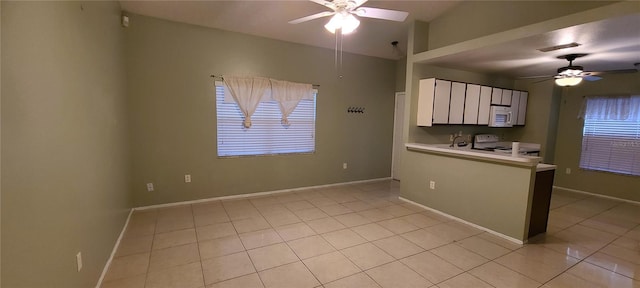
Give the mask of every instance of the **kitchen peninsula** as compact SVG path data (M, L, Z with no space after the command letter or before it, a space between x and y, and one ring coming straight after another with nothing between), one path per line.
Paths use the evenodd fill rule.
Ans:
M451 147L447 144L432 144L406 143L407 151L403 160L407 176L403 178L401 196L404 199L427 207L481 227L486 230L515 242L523 243L530 237L546 231L546 227L555 166L539 163L540 157L522 156L513 157L509 154L502 154L475 150L465 147Z

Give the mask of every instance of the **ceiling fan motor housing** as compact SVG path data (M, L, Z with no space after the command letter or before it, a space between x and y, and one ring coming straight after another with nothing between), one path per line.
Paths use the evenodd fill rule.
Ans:
M584 68L581 66L576 66L572 65L570 66L562 67L557 70L558 71L558 75L565 76L576 76L581 75L582 72L583 74Z

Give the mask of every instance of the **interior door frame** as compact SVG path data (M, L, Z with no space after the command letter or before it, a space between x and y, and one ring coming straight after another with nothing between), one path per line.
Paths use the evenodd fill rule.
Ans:
M392 146L391 179L400 181L398 175L394 175L394 171L398 170L395 166L396 157L400 157L400 155L396 155L396 149L398 148L396 142L397 133L399 133L399 137L402 137L402 126L399 132L396 128L398 116L396 115L397 111L403 111L404 114L404 107L398 107L398 101L399 97L403 97L406 102L406 94L403 90L402 92L396 92L394 98L394 116L393 127L392 142ZM404 115L401 116L404 118Z

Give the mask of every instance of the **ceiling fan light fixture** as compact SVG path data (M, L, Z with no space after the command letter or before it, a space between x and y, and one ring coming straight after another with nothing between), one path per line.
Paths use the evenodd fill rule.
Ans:
M575 86L582 82L582 77L568 76L570 77L563 77L557 78L555 79L555 83L559 86L564 86L566 87L571 86Z
M342 34L348 34L353 32L360 25L360 21L351 14L347 14L346 16L341 13L336 13L324 27L330 32L334 34L337 29L342 29Z

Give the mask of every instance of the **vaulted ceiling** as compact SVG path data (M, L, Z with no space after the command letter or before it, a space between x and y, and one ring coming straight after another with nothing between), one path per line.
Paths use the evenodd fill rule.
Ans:
M640 13L632 13L623 17L602 18L595 21L507 41L429 59L426 63L446 67L515 77L553 74L557 68L568 65L567 61L556 59L557 56L572 53L588 53L589 55L579 59L574 64L583 66L589 71L632 69L640 60ZM325 48L334 49L336 44L335 36L322 28L329 18L321 18L292 26L288 21L319 12L328 11L326 7L310 1L246 1L242 0L228 1L182 1L120 1L122 9L129 12L173 21L220 29ZM367 18L361 18L361 24L355 33L344 36L342 49L347 52L390 59L401 59L406 52L409 27L414 20L429 22L460 4L461 0L437 1L380 1L370 0L363 6L405 11L410 13L406 21L401 23ZM579 42L580 47L542 53L536 49L561 44L566 42ZM397 49L390 45L394 40L399 42Z

